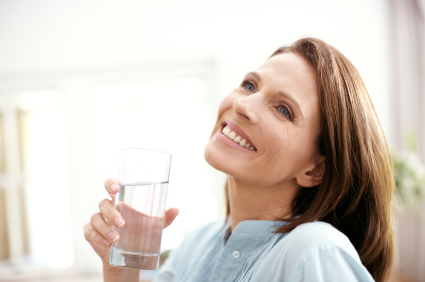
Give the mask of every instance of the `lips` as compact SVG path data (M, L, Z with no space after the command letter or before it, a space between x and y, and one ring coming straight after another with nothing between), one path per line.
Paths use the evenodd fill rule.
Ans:
M243 147L252 151L256 151L256 149L252 141L248 138L246 133L238 126L232 121L230 120L225 120L223 124L222 133L224 135L228 138L232 140L240 146Z

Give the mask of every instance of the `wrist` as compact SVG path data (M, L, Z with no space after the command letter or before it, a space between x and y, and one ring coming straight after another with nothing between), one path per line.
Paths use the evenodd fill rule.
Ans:
M123 271L123 268L116 267L112 266L108 263L103 263L103 273L106 274L106 273L114 275L114 274L118 274Z
M104 282L117 282L124 281L133 282L139 281L139 274L140 270L136 269L124 268L110 266L108 262L107 264L103 264L103 270Z

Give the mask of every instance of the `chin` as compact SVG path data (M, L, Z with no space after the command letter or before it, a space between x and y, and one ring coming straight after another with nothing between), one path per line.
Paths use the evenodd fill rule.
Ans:
M221 152L217 152L219 151L213 146L210 141L206 146L204 150L204 157L207 163L213 167L214 168L225 173L227 173L228 172L224 171L223 162L224 160Z
M234 167L229 161L229 155L224 152L224 151L217 148L217 144L212 144L212 142L209 142L206 146L204 152L204 157L207 163L212 166L212 167L229 175L234 175L235 172L230 168Z
M231 161L232 159L228 152L226 152L215 146L218 145L210 141L206 146L204 150L204 157L207 163L217 170L222 172L236 179L242 180L256 185L267 186L275 184L278 180L273 177L273 175L269 175L262 173L261 175L257 174L257 170L252 171L249 167L246 166L246 163L239 163L235 160Z
M229 161L229 154L223 151L218 149L215 144L211 144L210 141L206 146L204 152L204 157L207 163L217 170L235 178L244 179L244 174L234 169L239 166Z

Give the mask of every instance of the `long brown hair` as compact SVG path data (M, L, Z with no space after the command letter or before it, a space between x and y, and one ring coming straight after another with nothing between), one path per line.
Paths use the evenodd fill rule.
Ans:
M395 244L393 230L393 219L392 200L395 186L393 172L393 165L385 138L365 85L355 67L335 48L320 40L313 38L303 38L290 45L279 48L271 57L279 54L291 52L297 54L306 59L315 70L321 111L320 134L316 140L316 146L319 153L325 157L325 171L321 185L310 188L301 188L293 203L293 214L300 216L287 220L288 224L277 229L275 233L287 233L301 224L317 220L330 223L348 237L356 249L362 262L377 282L386 281L389 277L395 251ZM230 217L230 209L228 191L228 185L226 181L225 190L227 210L226 217Z

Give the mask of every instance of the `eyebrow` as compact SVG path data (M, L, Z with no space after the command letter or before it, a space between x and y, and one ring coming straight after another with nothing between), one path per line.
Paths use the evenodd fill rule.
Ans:
M282 91L278 91L278 93L280 96L285 98L289 100L297 107L299 112L301 115L301 117L303 117L303 113L299 104L292 96ZM260 83L262 80L261 76L256 72L250 72L245 76L251 75L257 78L257 79Z
M261 81L261 77L258 73L254 72L250 72L245 76L251 75L255 77L259 80L260 83Z

